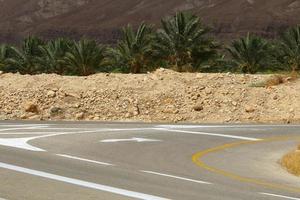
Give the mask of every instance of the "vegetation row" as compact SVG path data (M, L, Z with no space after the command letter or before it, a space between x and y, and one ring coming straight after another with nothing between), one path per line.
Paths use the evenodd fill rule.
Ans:
M225 45L218 42L210 35L210 29L205 26L198 17L190 13L181 12L170 18L161 20L161 28L157 30L152 26L142 23L137 30L129 25L123 29L123 36L116 46L107 46L100 44L93 40L85 39L78 41L63 38L47 41L31 36L25 39L20 46L14 46L6 44L0 45L0 70L6 72L18 72L22 74L56 73L63 75L79 75L84 76L99 72L141 73L153 70L160 67L168 68L172 68L180 72L188 71L211 72L225 72L250 73L265 72L288 71L296 71L300 69L300 26L291 28L282 34L280 38L272 40L268 40L250 33L245 37L232 41L230 45Z

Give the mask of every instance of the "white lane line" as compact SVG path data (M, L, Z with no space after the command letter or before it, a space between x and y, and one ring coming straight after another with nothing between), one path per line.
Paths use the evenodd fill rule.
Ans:
M73 156L62 154L55 154L58 156L71 159L82 161L87 162L98 164L102 165L111 166L115 166L112 164L103 162L92 160L87 159Z
M265 125L261 124L259 125L159 125L155 127L160 128L168 128L181 129L185 129L202 128L247 128L264 127L262 128L269 127L299 127L300 125L294 124L296 125Z
M168 131L169 132L186 133L200 135L204 135L220 137L230 138L237 139L253 141L259 141L262 139L248 137L232 135L221 134L213 133L198 132L190 131L179 130L171 129L160 128L156 128L156 130Z
M139 170L142 172L155 175L162 176L166 177L173 178L181 180L193 182L203 184L213 184L208 182L197 180L191 179L177 176L166 174L155 172L151 171Z
M110 143L125 142L139 142L137 143L146 142L161 142L161 140L153 139L142 138L132 137L134 138L124 139L108 139L102 140L99 142L104 143Z
M147 194L132 191L118 188L109 186L81 180L62 176L40 171L30 169L21 167L0 162L0 168L2 168L10 170L27 174L45 178L58 181L75 185L88 188L97 190L116 194L133 198L141 199L146 200L166 200L168 199L164 198Z
M51 124L0 124L0 127L25 127L40 126L47 126L47 127Z
M38 135L53 134L57 132L0 132L0 135Z
M285 199L296 200L300 200L300 198L291 197L287 196L280 195L268 193L260 193L260 194L268 196L276 197Z
M31 126L29 127L24 127L14 128L0 129L0 132L10 131L21 130L36 129L44 129L48 127L49 126Z

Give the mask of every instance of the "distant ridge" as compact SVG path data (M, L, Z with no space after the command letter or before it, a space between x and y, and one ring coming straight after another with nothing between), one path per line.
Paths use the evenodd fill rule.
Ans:
M29 34L36 34L48 38L60 36L69 36L78 38L84 35L106 42L114 42L119 36L119 28L129 23L135 25L143 21L157 24L162 17L170 16L177 11L190 10L202 17L203 21L214 28L214 32L220 39L228 39L247 32L252 31L263 35L274 36L278 30L282 30L289 26L300 23L300 0L173 0L169 1L161 0L0 0L0 41L15 41Z

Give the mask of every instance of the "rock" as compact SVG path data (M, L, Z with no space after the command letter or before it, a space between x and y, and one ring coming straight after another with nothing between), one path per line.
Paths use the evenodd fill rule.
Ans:
M84 118L84 114L82 111L81 113L77 113L75 116L76 120L82 120Z
M56 96L56 92L55 92L51 90L50 89L47 93L47 97L54 98Z
M27 119L28 118L26 114L23 114L19 117L22 119Z
M197 88L201 91L205 89L207 87L203 86L199 86L201 87Z
M250 106L246 106L245 109L246 112L251 113L255 111L255 108L254 108Z
M0 75L4 74L4 72L2 71L0 71Z
M235 101L233 101L232 104L233 106L237 106L238 103Z
M134 109L133 115L136 116L138 116L140 114L140 110L138 106L135 106Z
M34 113L38 113L38 107L35 103L31 102L27 102L24 107L25 111L28 112Z
M210 89L206 89L205 92L207 95L212 94L212 91Z
M99 118L101 117L97 116L93 118L93 120L98 121L101 119Z
M202 105L195 105L193 108L193 110L198 112L203 110L204 109Z
M132 117L132 114L131 113L127 113L126 112L125 117L128 118Z
M30 120L41 120L41 116L37 115L34 115L27 118Z
M173 114L178 114L179 112L179 110L174 110Z
M50 111L50 115L52 116L57 115L63 113L63 109L59 107L54 106L52 107L51 107L49 111Z

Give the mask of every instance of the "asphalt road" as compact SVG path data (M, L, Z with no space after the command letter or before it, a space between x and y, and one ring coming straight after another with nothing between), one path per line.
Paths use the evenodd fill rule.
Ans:
M300 125L169 125L130 123L102 123L56 122L50 123L22 122L0 122L0 200L93 200L144 199L155 200L166 199L189 200L243 200L300 199L300 179L289 174L277 163L283 154L293 149L300 140Z

